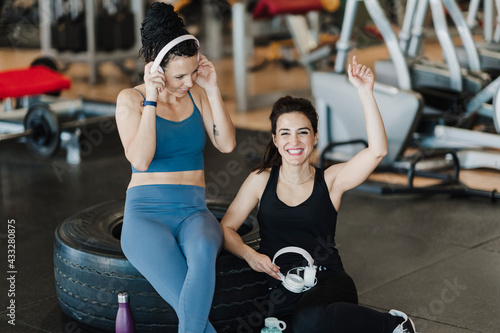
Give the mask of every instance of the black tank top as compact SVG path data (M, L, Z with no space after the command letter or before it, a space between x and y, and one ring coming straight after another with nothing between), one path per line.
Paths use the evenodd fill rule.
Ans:
M335 236L337 216L337 212L331 201L329 193L324 177L323 170L316 168L313 190L309 198L297 206L291 207L282 202L277 195L277 186L280 166L272 168L268 182L261 198L257 218L259 223L261 236L260 251L273 259L275 253L282 248L288 246L298 246L308 251L315 261L315 265L326 267L329 272L343 272L344 270L338 251L335 247ZM308 264L301 255L293 254L283 254L277 258L276 263L284 274L291 268Z

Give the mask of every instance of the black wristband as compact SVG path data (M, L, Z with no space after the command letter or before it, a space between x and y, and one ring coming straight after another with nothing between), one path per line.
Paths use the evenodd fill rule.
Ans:
M142 104L142 106L152 106L157 107L157 102L155 101L143 101Z

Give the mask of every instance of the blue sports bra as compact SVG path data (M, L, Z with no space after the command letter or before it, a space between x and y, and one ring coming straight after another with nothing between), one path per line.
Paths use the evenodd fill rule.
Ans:
M190 93L188 92L194 106L194 110L188 118L178 122L169 120L156 116L156 149L154 157L146 172L169 172L199 170L204 170L204 165L203 152L206 140L206 136L202 116L193 99ZM132 166L132 173L140 173L144 171L139 171ZM139 91L143 97L145 101L145 96Z

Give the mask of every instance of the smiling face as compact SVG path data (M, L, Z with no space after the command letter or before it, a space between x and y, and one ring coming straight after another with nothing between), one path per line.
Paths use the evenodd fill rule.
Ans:
M198 59L196 55L191 57L175 57L170 59L165 70L166 85L165 86L166 91L175 96L180 98L186 95L189 89L193 86L198 74Z
M300 112L291 112L280 115L276 124L276 133L273 137L273 141L277 148L282 158L283 163L286 162L291 165L300 165L309 159L318 140L317 133L314 133L311 123L307 116Z

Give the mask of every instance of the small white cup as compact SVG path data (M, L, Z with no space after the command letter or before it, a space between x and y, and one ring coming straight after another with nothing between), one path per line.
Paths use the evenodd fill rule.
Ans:
M286 323L283 321L281 321L274 317L269 317L265 318L265 326L271 328L277 328L281 331L285 330L286 328Z

